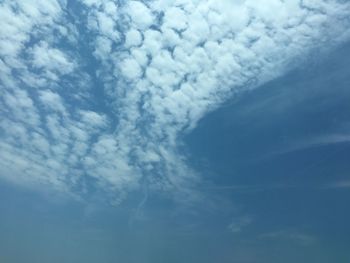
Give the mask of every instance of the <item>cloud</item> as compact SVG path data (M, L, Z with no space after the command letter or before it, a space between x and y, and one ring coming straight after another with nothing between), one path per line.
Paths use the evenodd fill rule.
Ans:
M53 92L49 90L41 90L40 93L39 97L45 106L54 110L62 113L65 114L66 110L62 102L62 100L60 96L56 93Z
M232 233L238 233L242 231L242 230L253 222L252 218L245 216L247 217L241 217L234 220L233 221L228 227L229 229Z
M350 181L341 181L333 183L332 183L327 186L326 188L337 189L346 189L350 188Z
M121 71L124 77L125 76L127 78L131 80L134 79L141 77L142 71L140 66L136 60L132 58L127 58L121 63L120 68Z
M329 145L340 144L346 144L350 142L350 136L346 133L335 133L333 134L319 135L315 135L309 138L294 141L284 146L282 150L279 150L274 152L269 155L273 156L276 155L292 153L292 152L301 151L313 148L329 146ZM343 151L343 149L339 149L334 153L340 153L338 152Z
M301 5L293 1L269 1L263 4L248 0L224 1L201 0L197 1L175 1L157 0L148 2L128 1L124 4L111 1L86 0L81 2L81 12L62 1L37 1L29 5L29 1L14 2L5 0L0 5L0 15L3 24L0 30L0 82L5 87L1 92L1 130L0 159L3 168L0 175L19 182L30 181L34 184L52 185L64 191L82 193L95 181L94 186L114 195L118 202L142 184L147 184L150 191L163 191L177 199L187 200L198 196L189 189L201 180L187 163L182 149L182 136L193 129L199 120L230 97L244 89L252 88L283 73L301 61L312 49L327 49L349 38L349 3L337 1L303 1Z
M142 42L142 37L141 32L135 29L132 29L128 31L125 36L125 46L128 47L135 46L139 46Z
M57 49L51 48L49 47L47 42L42 41L35 45L32 51L32 58L33 56L32 64L35 68L50 71L58 71L62 74L67 74L73 71L74 65L67 57L64 53Z
M303 246L308 246L313 245L316 241L317 243L317 238L309 234L292 230L280 230L282 231L271 232L260 235L261 240L262 239L276 241L281 241L279 240L293 242L299 244Z
M143 2L139 1L129 1L127 4L127 13L129 14L131 21L135 26L136 27L142 30L149 28L152 24L154 20L154 18L151 11Z
M85 124L87 126L98 127L103 128L107 126L107 121L106 117L102 115L92 111L87 111L81 110L80 113L82 120Z

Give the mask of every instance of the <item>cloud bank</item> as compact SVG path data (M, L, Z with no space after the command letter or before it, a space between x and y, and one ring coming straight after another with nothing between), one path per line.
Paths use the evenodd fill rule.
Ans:
M63 1L54 0L13 2L5 0L0 5L0 16L3 25L0 29L0 62L1 108L0 131L0 176L20 184L51 188L81 196L95 189L109 193L119 202L130 192L145 184L150 190L163 192L178 199L196 198L190 187L200 181L200 177L187 165L181 142L182 136L193 129L203 116L243 90L254 88L304 61L308 53L330 49L349 38L350 3L334 0L310 0L298 1L286 0L252 1L248 0L222 1L203 0L105 1L101 0Z

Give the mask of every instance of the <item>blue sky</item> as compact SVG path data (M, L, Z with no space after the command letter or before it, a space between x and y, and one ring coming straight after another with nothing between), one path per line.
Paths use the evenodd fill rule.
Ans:
M1 238L0 261L11 262L153 262L348 262L350 255L346 249L350 229L347 225L350 215L345 209L349 198L349 102L350 3L338 0L323 1L312 0L298 1L202 0L106 1L102 0L60 1L0 1L0 105L0 207L3 215L0 220Z

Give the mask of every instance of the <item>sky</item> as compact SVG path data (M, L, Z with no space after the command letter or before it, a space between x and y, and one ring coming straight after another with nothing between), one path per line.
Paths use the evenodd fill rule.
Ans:
M117 262L136 263L179 262L268 263L281 262L349 262L350 213L347 208L350 195L349 161L350 143L350 2L338 0L272 0L266 1L238 0L154 0L150 1L58 0L19 1L3 0L0 4L0 192L0 261L12 263L30 262Z

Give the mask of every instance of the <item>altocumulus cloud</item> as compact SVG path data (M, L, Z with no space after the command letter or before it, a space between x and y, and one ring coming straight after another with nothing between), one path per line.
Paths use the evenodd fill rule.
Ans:
M164 192L178 198L194 198L190 188L201 179L186 163L186 159L180 149L182 135L190 131L204 115L241 90L255 87L283 73L312 51L330 48L349 38L350 2L334 0L284 0L253 1L249 0L194 0L112 1L96 0L66 1L62 0L16 1L5 0L0 3L0 83L1 87L0 152L0 176L15 183L80 195L89 192L89 184L114 195L117 201L123 200L128 192L139 188L141 184L147 184L149 190ZM93 62L96 66L88 67Z

